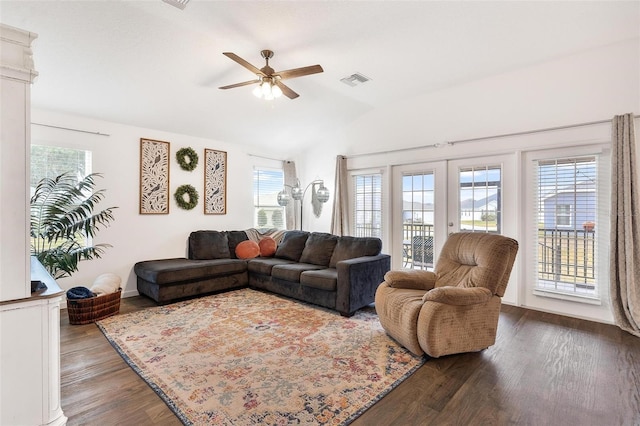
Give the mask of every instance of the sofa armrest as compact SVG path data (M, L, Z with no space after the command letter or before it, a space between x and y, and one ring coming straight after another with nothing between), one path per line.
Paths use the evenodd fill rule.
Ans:
M337 272L337 283L336 310L341 314L345 316L351 316L357 310L374 302L376 289L383 282L385 273L390 270L390 256L386 254L380 254L375 256L366 256L345 260L338 262L336 266Z
M397 288L423 290L427 291L433 289L436 281L436 274L430 271L420 270L404 269L402 270L396 270L387 272L384 277L385 282L387 282L390 287Z
M423 297L423 302L431 301L438 302L450 305L464 306L468 305L481 304L485 303L490 300L493 296L492 292L488 289L483 287L472 287L466 288L450 286L443 286L428 291Z

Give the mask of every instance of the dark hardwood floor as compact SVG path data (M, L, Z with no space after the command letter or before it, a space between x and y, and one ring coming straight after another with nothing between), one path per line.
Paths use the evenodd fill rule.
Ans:
M356 425L489 425L519 424L530 425L633 425L640 426L640 339L613 326L503 305L496 344L483 352L449 356L431 360L352 423ZM119 356L95 325L69 325L66 311L62 311L61 332L62 407L70 425L181 425L179 421L156 394ZM141 297L122 299L121 314L156 305L148 299Z

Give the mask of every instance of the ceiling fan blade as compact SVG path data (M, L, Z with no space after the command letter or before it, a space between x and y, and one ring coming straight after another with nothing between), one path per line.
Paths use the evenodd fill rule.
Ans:
M317 73L323 72L323 68L319 65L314 65L310 66L304 67L277 72L273 74L281 77L281 79L286 79L299 77Z
M223 56L224 55L246 68L252 72L260 76L266 76L266 74L264 73L259 69L240 57L235 54L231 52L223 52Z
M275 79L274 83L281 89L284 95L291 99L294 99L300 96L299 95L291 89L280 81L276 79Z
M256 79L256 80L247 81L230 85L219 87L219 89L229 89L244 86L257 83L260 83L261 81L260 79Z

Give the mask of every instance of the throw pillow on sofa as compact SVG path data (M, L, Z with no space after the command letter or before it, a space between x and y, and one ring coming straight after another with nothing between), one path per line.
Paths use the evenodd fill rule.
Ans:
M276 240L268 236L261 239L258 244L260 251L260 257L271 257L275 254L277 247Z
M337 242L338 242L338 236L327 233L312 232L306 242L304 249L300 258L300 262L303 263L325 266L329 266L330 260Z
M287 231L277 248L275 255L276 257L291 260L298 262L305 247L305 244L309 236L309 233L304 231Z
M199 260L224 259L230 258L228 238L226 232L212 231L201 231L192 232L189 239L189 247L190 259Z
M237 258L236 253L235 255L235 250L238 244L249 239L245 231L227 231L228 240L228 244L231 258Z
M251 259L260 256L260 249L258 243L250 240L246 240L241 242L236 246L235 253L238 259Z

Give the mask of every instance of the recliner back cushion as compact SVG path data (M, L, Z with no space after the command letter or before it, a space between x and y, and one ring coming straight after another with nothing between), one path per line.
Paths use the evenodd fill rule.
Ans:
M309 237L306 242L304 249L300 258L300 262L322 266L329 266L330 261L336 245L338 241L338 236L327 233L321 233L313 232Z
M304 231L287 231L277 248L275 255L275 257L291 260L298 262L305 247L305 244L309 236L309 233Z
M382 243L381 239L372 237L363 237L341 236L338 240L333 252L329 265L331 268L335 268L338 262L349 259L365 256L375 256L381 253Z
M204 230L191 232L189 239L189 258L196 260L226 259L230 258L228 237L226 232L212 231L205 231Z
M437 263L435 272L437 276L435 287L449 286L466 287L484 287L501 296L499 287L503 287L508 279L517 249L517 242L509 238L493 234L462 232L450 236L446 242Z

